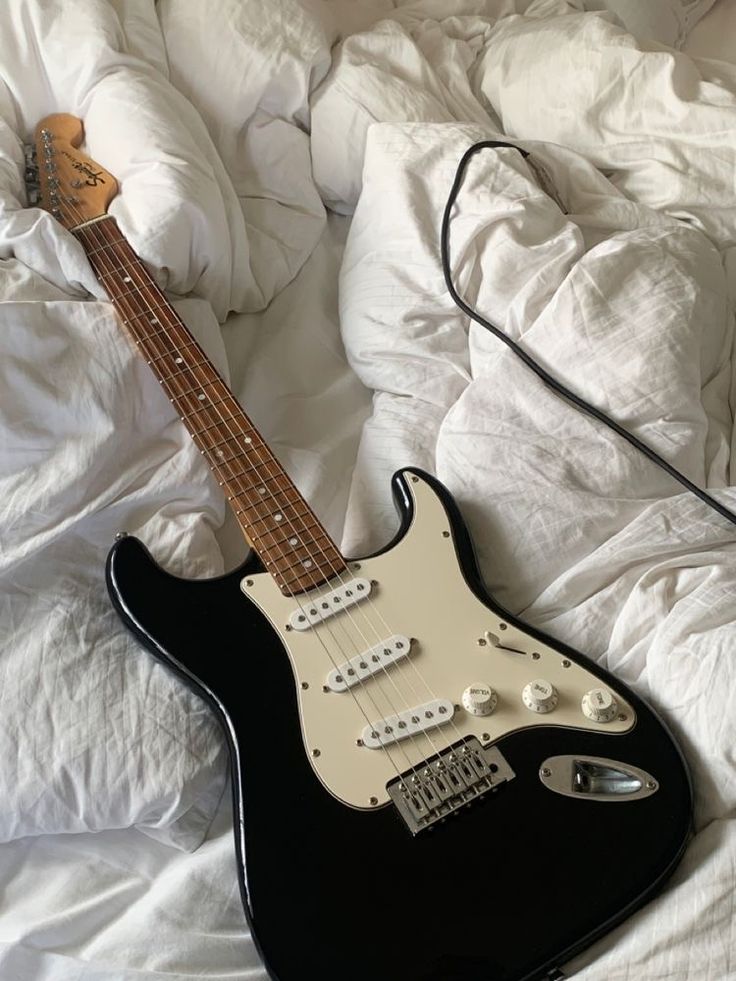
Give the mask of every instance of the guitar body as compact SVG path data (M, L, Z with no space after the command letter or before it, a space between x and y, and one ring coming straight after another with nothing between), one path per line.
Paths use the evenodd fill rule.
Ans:
M674 869L689 836L693 795L682 756L660 720L633 692L583 656L506 614L485 592L462 518L446 489L426 474L407 468L394 476L394 492L402 520L399 534L383 553L348 563L106 209L119 187L112 174L82 152L83 124L78 118L58 112L39 121L35 136L41 206L78 240L123 327L215 477L255 555L242 568L215 580L189 581L166 574L135 538L121 537L108 556L108 585L114 606L141 643L211 704L228 740L232 766L237 868L246 916L273 981L528 981L556 976L558 967L649 899Z
M231 751L237 863L244 907L268 971L276 981L471 981L518 981L544 977L649 899L673 870L686 845L691 821L691 788L682 756L660 720L635 694L583 656L515 620L485 594L462 519L447 490L420 470L403 470L393 480L402 522L400 533L384 553L350 564L351 573L372 583L371 596L310 630L295 629L289 617L300 597L284 597L255 557L230 574L213 580L187 581L165 573L136 539L125 536L116 543L108 560L108 585L116 609L141 642L211 704L223 726ZM501 755L506 779L419 833L409 827L385 789L425 760L470 736ZM388 710L380 695L403 680L403 697L420 685L418 670L438 699L450 699L455 717L427 735L395 743L390 753L359 744L374 703L384 721ZM369 615L412 643L410 656L362 684L362 715L351 692L330 690L325 681L338 664L324 653L336 638L366 648L359 618ZM596 792L560 793L540 779L546 762L561 757L615 760L651 776L655 790L611 800ZM614 693L621 712L613 722L592 722L580 712L580 690L597 684ZM552 678L560 703L549 715L530 712L521 699L521 682ZM463 707L462 695L479 681L493 685L499 702L490 716L475 716ZM381 770L387 758L408 760L404 775ZM417 692L416 703L429 704L429 697Z

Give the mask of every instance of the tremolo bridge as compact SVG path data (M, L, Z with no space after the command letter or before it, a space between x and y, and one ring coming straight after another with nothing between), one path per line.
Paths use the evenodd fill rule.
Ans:
M412 834L417 834L513 778L515 774L497 748L483 748L477 738L469 737L434 758L405 773L387 786L388 793Z

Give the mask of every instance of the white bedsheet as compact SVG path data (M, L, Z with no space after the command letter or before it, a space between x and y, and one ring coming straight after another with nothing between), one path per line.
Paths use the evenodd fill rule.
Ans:
M214 356L229 358L235 390L347 554L381 545L395 527L387 480L395 466L417 462L446 480L470 522L488 583L503 603L599 660L653 701L671 722L695 771L697 836L667 891L571 965L585 981L736 978L731 909L736 852L731 659L736 534L631 451L548 394L487 334L466 324L444 294L437 250L438 216L462 148L506 126L529 147L539 138L570 147L536 146L571 214L564 215L537 189L528 168L509 150L476 161L452 232L459 281L476 306L530 346L553 370L632 426L684 471L734 504L732 438L734 260L733 127L736 83L726 63L641 51L605 18L579 19L571 4L535 2L531 18L494 25L515 6L500 0L316 5L250 0L242 17L231 0L208 5L209 17L180 0L159 4L163 32L148 0L63 4L87 70L80 80L67 46L49 47L62 5L42 17L9 4L22 52L14 69L3 48L4 69L0 236L4 288L30 308L31 324L45 324L44 303L100 294L79 256L46 221L23 209L15 139L48 110L73 111L87 118L92 152L125 179L116 209L122 227L173 297L194 295L182 309ZM0 977L23 981L107 981L264 978L239 906L226 797L199 849L190 855L130 829L20 839L0 846ZM176 570L201 575L232 564L243 550L211 484L165 406L146 419L145 454L134 452L141 435L133 425L118 435L129 448L121 489L135 530ZM90 496L79 459L72 458L69 486L82 479L76 525L94 545L87 558L91 583L121 516ZM624 124L616 119L617 88L605 81L623 54L638 80ZM34 36L50 60L43 86L23 81ZM244 55L215 58L223 22L232 22ZM568 114L543 110L569 63ZM342 265L338 319L337 274L351 218L324 218L318 195L346 214L355 212ZM286 15L300 22L284 60L273 42ZM146 112L117 131L110 123L143 94ZM129 369L147 407L156 403L144 369ZM97 426L121 420L115 399L101 399ZM732 16L733 0L720 0L703 25ZM305 131L312 123L316 185L311 181ZM330 45L352 30L366 31L330 57ZM115 323L98 307L102 336L114 337ZM57 522L70 520L69 497L62 498ZM33 559L27 527L16 545ZM274 166L251 172L266 150Z

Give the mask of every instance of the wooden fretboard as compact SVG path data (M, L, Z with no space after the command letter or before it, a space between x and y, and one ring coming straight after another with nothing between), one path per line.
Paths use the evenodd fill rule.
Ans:
M290 595L316 587L337 574L347 572L345 561L317 518L200 347L122 235L112 215L73 230L137 349L150 367L218 479L241 526L266 567L284 593Z

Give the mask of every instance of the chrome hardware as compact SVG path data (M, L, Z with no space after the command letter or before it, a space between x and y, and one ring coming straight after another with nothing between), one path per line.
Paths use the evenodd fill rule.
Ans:
M516 776L498 749L482 747L476 737L470 737L414 770L408 771L387 786L388 793L412 834L417 834Z
M507 646L502 644L500 639L497 635L487 629L484 633L485 640L494 647L506 651L524 655L528 652ZM499 624L499 629L503 630L507 628L505 624Z
M570 755L547 758L542 764L539 772L540 780L547 789L566 796L586 800L606 802L623 802L641 799L649 796L659 789L658 782L647 772L633 765L612 759Z

